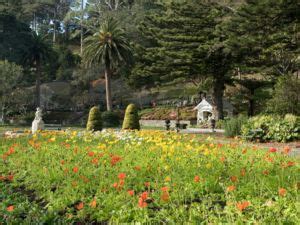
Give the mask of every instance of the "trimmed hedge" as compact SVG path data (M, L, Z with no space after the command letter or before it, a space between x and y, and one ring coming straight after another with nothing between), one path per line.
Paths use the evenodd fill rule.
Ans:
M112 127L118 127L120 125L119 114L115 112L107 111L105 112L103 112L102 115L103 127L111 128Z
M124 118L122 129L128 129L133 130L137 129L138 130L140 129L139 118L136 106L133 104L131 104L127 106Z
M101 131L102 129L102 122L101 113L99 107L98 107L95 106L90 109L87 125L87 130L90 131Z

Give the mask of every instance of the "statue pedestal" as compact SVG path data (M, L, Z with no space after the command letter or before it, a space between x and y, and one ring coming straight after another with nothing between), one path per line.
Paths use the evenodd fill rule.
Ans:
M41 119L37 120L35 119L32 123L32 133L34 133L39 130L44 130L44 121Z

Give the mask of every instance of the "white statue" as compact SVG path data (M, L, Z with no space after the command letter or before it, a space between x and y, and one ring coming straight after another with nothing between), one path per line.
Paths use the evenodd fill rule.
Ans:
M35 114L35 118L33 122L32 123L32 133L34 133L39 130L43 130L44 128L44 121L42 119L42 110L38 107L36 112Z

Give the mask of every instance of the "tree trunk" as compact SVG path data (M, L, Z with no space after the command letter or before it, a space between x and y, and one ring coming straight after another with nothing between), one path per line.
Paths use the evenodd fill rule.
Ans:
M105 69L105 73L106 87L106 97L107 111L111 111L112 110L112 106L111 89L111 70L109 65L107 65Z
M41 81L40 82L41 76L41 72L40 63L38 59L36 62L36 103L37 107L40 107L40 91L41 93L40 89Z
M224 80L221 78L217 77L213 85L213 103L215 118L217 120L224 119L223 106L223 96L225 87Z
M84 4L83 0L81 0L81 11L80 26L80 54L82 57L83 49L83 12L84 14L83 10L84 8L83 4Z

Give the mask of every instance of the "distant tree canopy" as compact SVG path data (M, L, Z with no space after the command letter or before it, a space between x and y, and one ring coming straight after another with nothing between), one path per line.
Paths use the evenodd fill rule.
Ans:
M31 41L31 30L29 25L16 19L14 15L4 13L0 13L0 60L6 60L15 62L22 65L23 54L28 50L28 45Z

